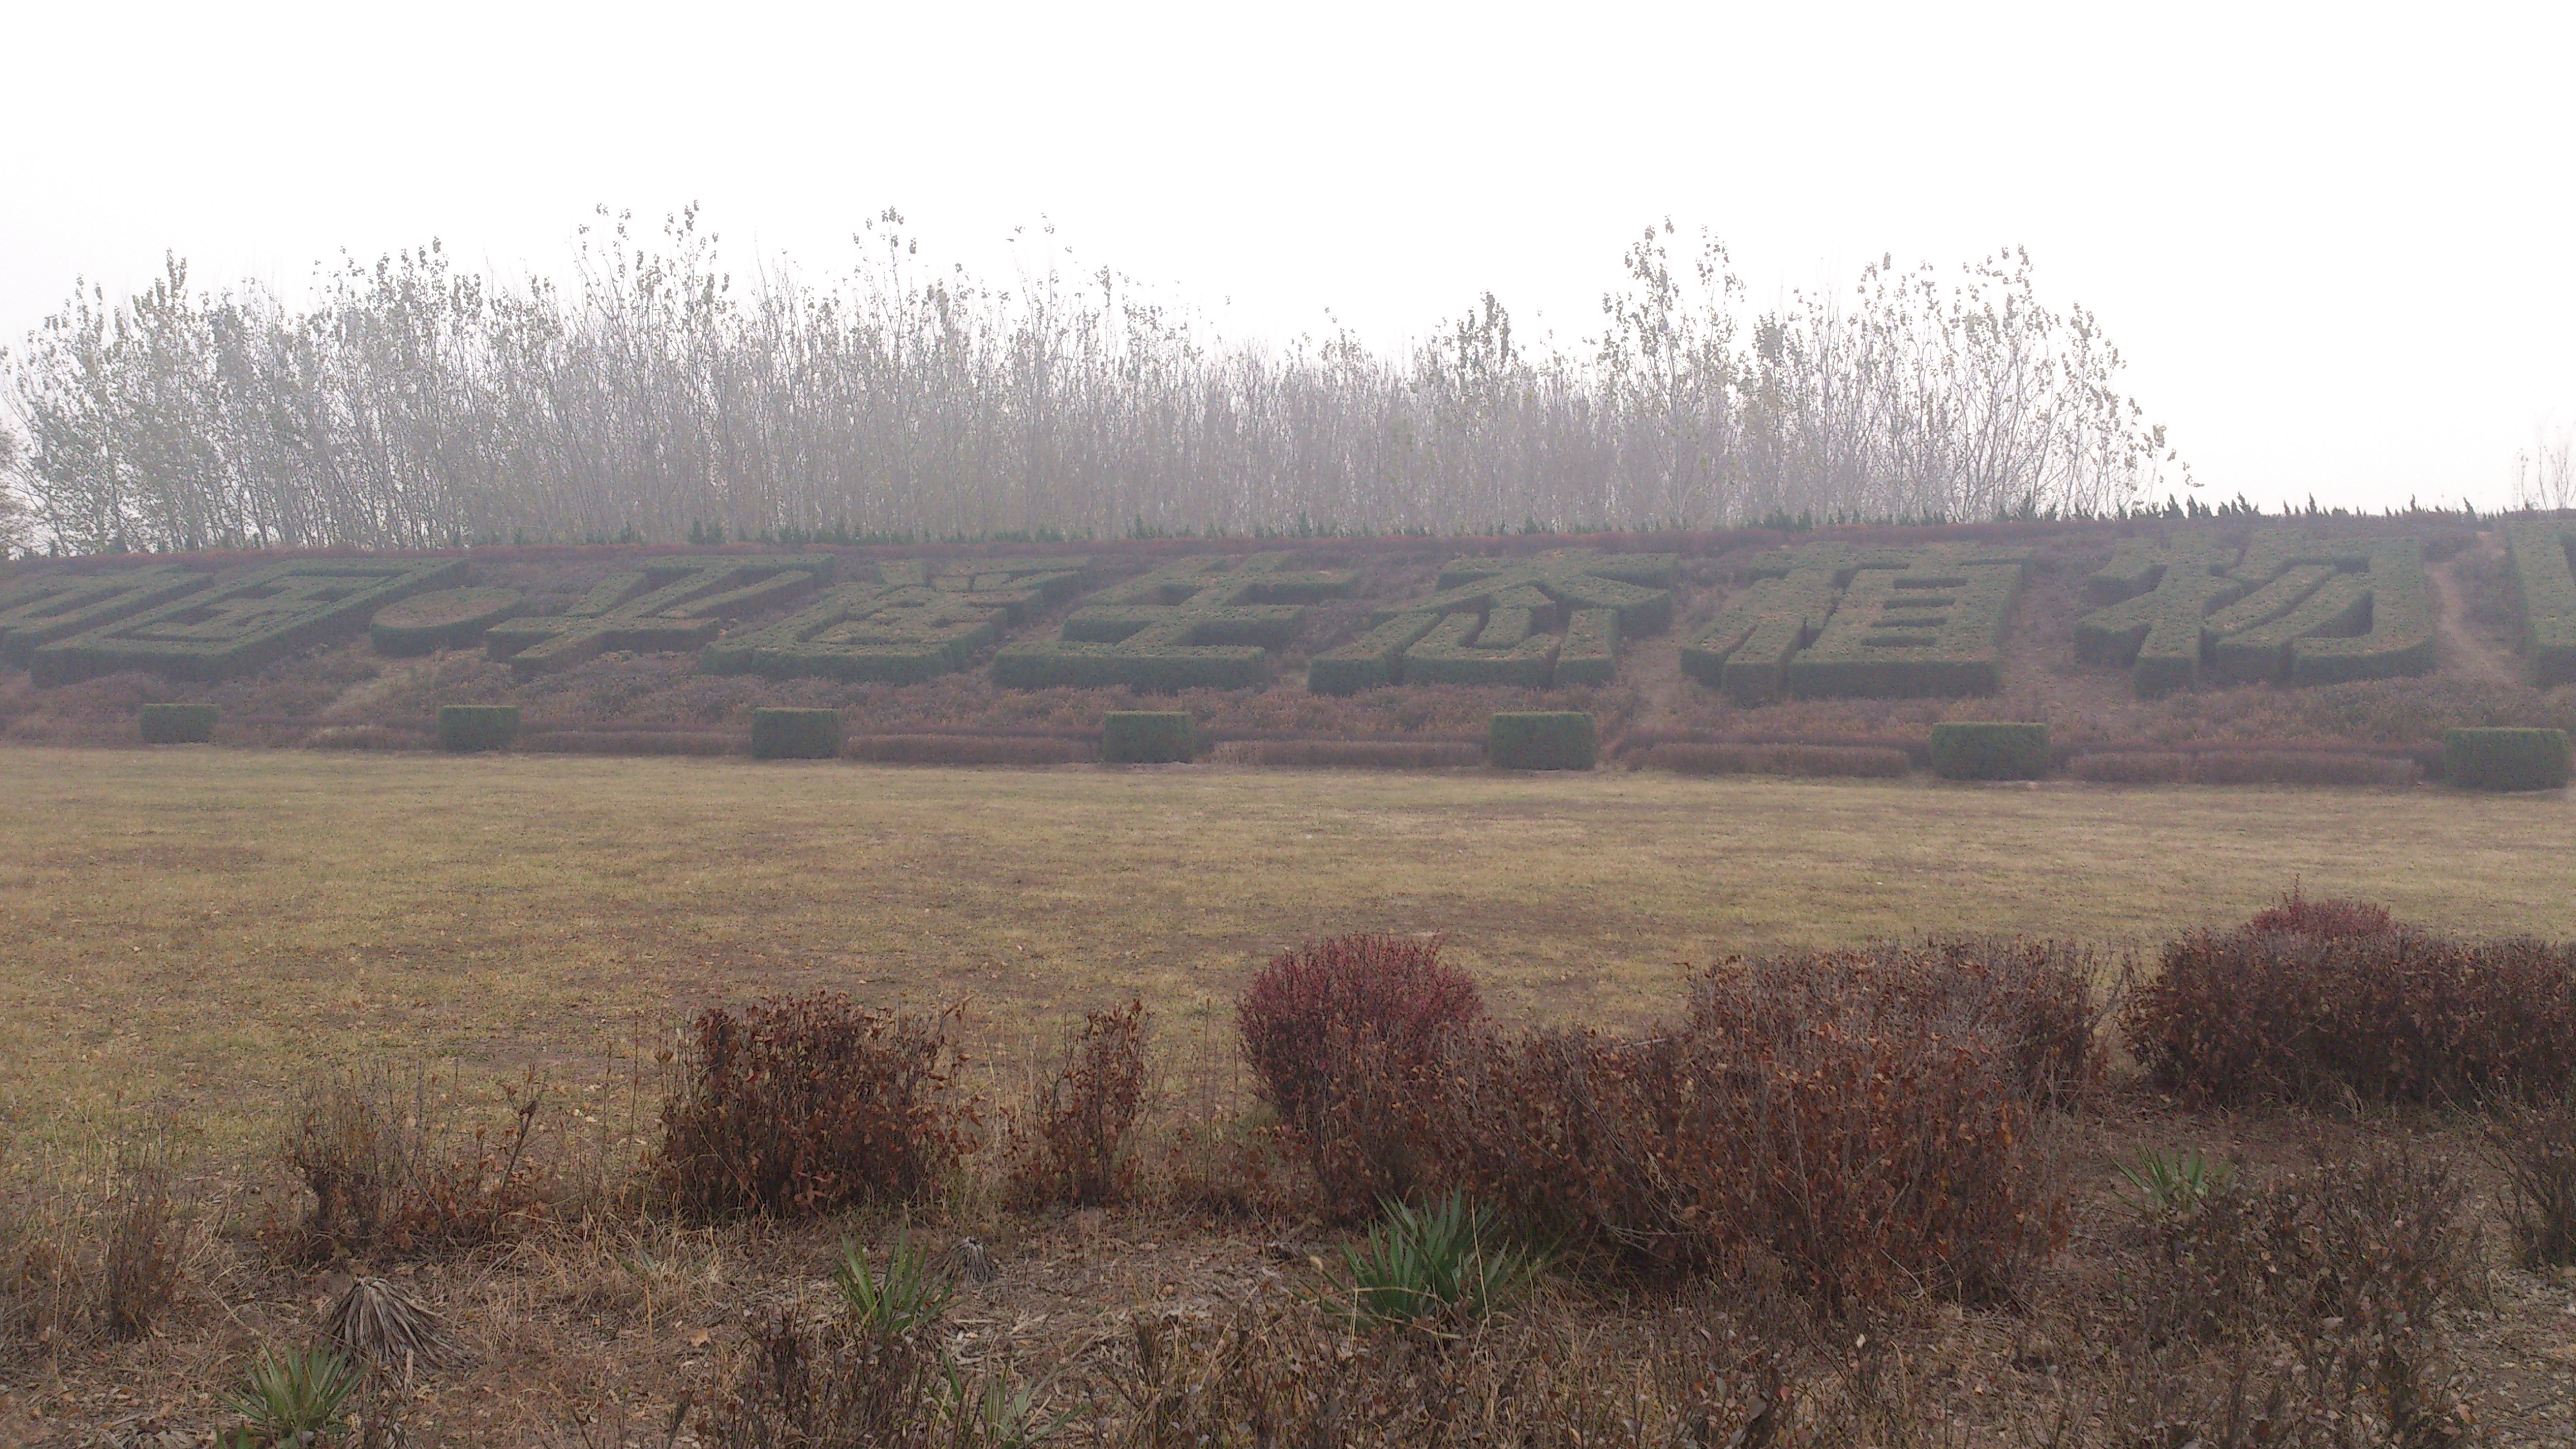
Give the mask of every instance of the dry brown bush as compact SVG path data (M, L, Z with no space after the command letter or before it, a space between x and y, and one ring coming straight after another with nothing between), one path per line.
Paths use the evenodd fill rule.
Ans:
M2040 943L1996 942L1731 963L1701 978L1685 1021L1637 1039L1563 1030L1463 1044L1437 1098L1440 1182L1465 1187L1541 1238L1602 1251L1650 1273L1741 1271L1758 1259L1779 1264L1795 1286L1837 1312L1925 1292L1977 1301L2007 1296L2065 1234L2065 1202L2032 1138L2037 1105L2084 1089L2101 1071L2089 956Z
M1652 745L1639 756L1644 767L1690 774L1772 774L1809 777L1857 777L1898 778L1910 773L1914 762L1906 752L1895 748L1780 744L1675 744Z
M1008 1134L1007 1198L1017 1206L1030 1207L1061 1203L1081 1207L1103 1206L1126 1200L1135 1190L1138 1169L1131 1137L1150 1090L1148 1047L1149 1017L1139 999L1119 1008L1088 1013L1066 1042L1060 1063Z
M976 1108L956 1100L948 1015L919 1016L862 1010L843 994L819 993L702 1012L689 1035L677 1084L662 1108L663 1137L657 1168L662 1189L681 1212L692 1217L805 1216L859 1204L918 1201L944 1186L972 1141Z
M326 1076L309 1089L289 1129L283 1156L310 1200L305 1216L284 1234L294 1252L317 1258L343 1254L434 1255L517 1238L552 1217L564 1190L561 1155L539 1149L539 1125L547 1087L535 1074L502 1087L502 1112L494 1120L476 1121L454 1075L443 1084L425 1063L403 1070L380 1064Z
M2576 948L2526 940L2470 943L2404 928L2361 935L2321 936L2269 931L2196 932L2164 947L2159 971L2124 1008L2122 1029L2154 1085L2194 1103L2243 1103L2268 1099L2314 1104L2456 1101L2560 1091L2576 1070Z

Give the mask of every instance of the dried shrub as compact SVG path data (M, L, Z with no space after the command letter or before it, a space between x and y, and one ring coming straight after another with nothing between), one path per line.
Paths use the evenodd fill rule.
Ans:
M376 1068L328 1077L310 1089L289 1133L284 1155L311 1197L310 1207L294 1236L302 1253L321 1258L344 1252L436 1253L511 1239L548 1218L555 1164L531 1151L544 1090L535 1076L502 1089L510 1113L505 1124L467 1123L453 1078L443 1088L424 1066L406 1088L389 1069Z
M2087 782L2121 784L2153 784L2182 783L2190 778L2190 756L2170 751L2103 751L2080 754L2069 759L2066 769L2071 778Z
M1911 772L1913 761L1905 751L1895 748L1783 744L1702 744L1654 744L1641 754L1643 766L1686 774L1769 774L1799 777L1901 778Z
M1442 1176L1502 1207L1530 1233L1604 1251L1651 1273L1741 1269L1757 1259L1776 1262L1795 1286L1837 1312L1927 1291L1973 1301L2009 1296L2027 1267L2055 1247L2065 1231L2065 1205L2031 1139L2034 1103L2100 1070L2080 954L2012 942L1733 963L1701 978L1685 1022L1637 1041L1584 1032L1546 1032L1462 1049L1444 1105Z
M2279 1359L2257 1415L2283 1430L2282 1442L2313 1442L2291 1432L2339 1423L2376 1434L2337 1443L2453 1444L2466 1430L2438 1310L2480 1297L2484 1270L2467 1185L2453 1164L2398 1143L2321 1161L2312 1171L2264 1188L2221 1191L2190 1212L2153 1222L2138 1270L2124 1280L2133 1358L2143 1361L2170 1344L2226 1345Z
M708 1449L878 1449L976 1442L971 1436L938 1436L940 1396L946 1382L940 1355L924 1334L861 1334L800 1324L783 1308L754 1319L744 1346L720 1369L718 1389L695 1422L696 1441Z
M1117 1009L1088 1013L1066 1045L1063 1062L1038 1092L1024 1124L1015 1124L1006 1196L1017 1206L1030 1207L1060 1203L1089 1207L1124 1201L1136 1187L1137 1165L1130 1138L1148 1092L1148 1015L1139 999Z
M712 757L744 752L746 745L742 737L714 731L646 729L609 730L554 729L527 733L517 741L522 751L632 756L685 756Z
M177 1294L186 1240L186 1225L173 1189L171 1157L166 1141L125 1144L119 1151L113 1201L108 1206L99 1283L103 1324L113 1338L134 1339L146 1336Z
M2323 936L2256 931L2197 932L2165 947L2159 973L2132 998L2122 1018L2127 1041L2154 1084L2192 1103L2233 1103L2272 1099L2309 1103L2434 1102L2557 1091L2576 1070L2576 949L2529 940L2466 943L2401 927L2376 934Z
M1268 767L1368 768L1380 769L1429 769L1473 767L1483 762L1485 752L1480 744L1462 741L1262 740L1248 742L1247 763Z
M815 1215L852 1205L921 1200L947 1181L970 1142L974 1109L954 1100L948 1014L928 1017L862 1010L841 993L819 993L804 997L774 998L735 1010L711 1007L696 1019L683 1055L679 1083L664 1105L658 1171L661 1186L681 1212L698 1217Z
M2244 930L2329 938L2371 937L2387 935L2400 927L2386 907L2359 899L2305 897L2302 884L2295 882L2291 891L2247 920Z
M1256 1077L1256 1091L1305 1149L1329 1209L1348 1217L1370 1216L1382 1198L1405 1195L1419 1177L1425 1104L1437 1091L1446 1040L1483 1022L1481 995L1471 978L1440 963L1438 939L1358 935L1338 938L1280 955L1253 978L1237 1005L1239 1048Z
M2424 778L2423 768L2413 760L2334 751L2209 751L2191 755L2191 783L2216 785L2294 784L2309 785L2397 786L2415 784Z
M887 763L946 765L1054 765L1098 758L1098 748L1092 742L1055 738L921 734L851 736L841 751L846 758Z
M2569 1095L2541 1104L2507 1104L2492 1129L2492 1162L2507 1186L2502 1207L2522 1265L2535 1269L2576 1264L2576 1086Z

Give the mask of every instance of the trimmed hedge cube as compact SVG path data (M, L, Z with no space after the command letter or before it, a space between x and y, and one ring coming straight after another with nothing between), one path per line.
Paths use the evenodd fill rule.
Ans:
M1526 770L1588 770L1594 767L1597 753L1597 731L1593 714L1581 712L1509 712L1490 715L1487 748L1488 763L1498 768Z
M2443 750L2444 772L2451 783L2463 787L2505 791L2550 790L2566 787L2570 779L2569 741L2565 732L2553 728L2458 728L2445 731Z
M1191 761L1195 755L1195 732L1191 715L1181 712L1120 711L1104 714L1100 757L1107 763L1149 764Z
M844 742L844 724L838 709L812 708L759 707L752 711L751 745L754 758L764 760L793 759L830 759L839 756Z
M520 723L520 707L515 705L445 705L438 710L437 733L440 747L448 752L461 753L493 751L506 748L516 738Z
M1934 772L1942 778L1957 780L2035 780L2046 773L2049 762L2048 727L2043 723L1955 722L1932 725L1928 750Z
M203 743L211 741L219 711L216 705L197 703L147 703L140 707L139 721L142 741L148 744Z

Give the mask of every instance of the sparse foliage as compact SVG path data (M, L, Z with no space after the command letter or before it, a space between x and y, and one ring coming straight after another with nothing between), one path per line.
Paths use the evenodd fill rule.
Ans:
M516 539L748 540L782 532L850 538L994 533L1484 529L1500 526L1707 526L1829 514L1947 520L2115 508L2158 485L2174 465L2162 434L2119 389L2123 362L2088 311L2044 305L2026 254L2002 252L1951 271L1872 264L1848 293L1805 293L1755 314L1722 246L1682 241L1669 221L1639 233L1593 339L1535 350L1492 294L1409 350L1377 350L1346 332L1273 344L1214 337L1208 318L1155 301L1111 269L1078 279L1051 269L1008 288L926 268L896 212L872 221L845 283L816 286L782 265L740 283L693 207L668 217L658 239L606 208L580 234L573 285L510 281L464 269L438 244L325 270L301 306L256 283L209 291L173 256L152 286L123 300L85 283L0 366L0 398L21 449L0 465L0 542L13 487L40 531L75 552L258 546L430 547Z

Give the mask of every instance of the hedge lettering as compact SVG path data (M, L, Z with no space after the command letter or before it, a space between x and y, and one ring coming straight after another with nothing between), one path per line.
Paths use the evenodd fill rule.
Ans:
M713 673L752 673L774 678L819 676L851 681L915 682L964 669L978 651L996 642L1005 628L1020 624L1080 589L1090 560L1081 556L1022 559L941 561L893 560L878 564L876 581L843 584L800 611L766 627L712 645L702 664Z
M1297 572L1283 568L1294 556L1276 551L1244 558L1196 557L1174 561L1098 593L1066 619L1058 639L1007 645L996 656L992 677L1005 687L1125 687L1144 692L1169 692L1192 687L1238 688L1259 685L1267 679L1267 650L1287 644L1302 631L1310 603L1347 592L1353 577L1348 571Z
M1432 596L1378 610L1369 633L1310 662L1308 684L1313 693L1344 693L1389 684L1502 684L1534 687L1607 683L1613 677L1622 638L1659 631L1670 625L1674 555L1608 555L1583 553L1526 561L1461 558L1443 569Z
M458 581L466 566L459 560L384 561L344 559L311 559L275 565L159 605L100 628L42 645L31 655L30 670L38 684L59 684L126 670L146 670L181 679L212 681L254 670L287 655L361 631L379 607L414 593Z
M492 626L485 636L488 657L510 662L515 672L526 675L572 667L606 651L677 652L698 649L711 642L732 618L760 611L803 594L830 578L839 560L833 555L744 559L683 558L651 563L600 582L578 606L561 614L516 617Z

